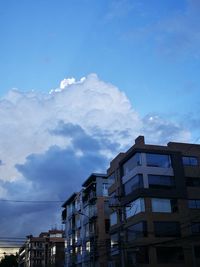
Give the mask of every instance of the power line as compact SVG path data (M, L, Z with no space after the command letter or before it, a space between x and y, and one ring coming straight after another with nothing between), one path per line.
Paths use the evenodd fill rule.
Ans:
M1 202L8 202L23 203L36 203L40 204L47 203L61 203L65 202L62 200L20 200L4 199L0 199Z

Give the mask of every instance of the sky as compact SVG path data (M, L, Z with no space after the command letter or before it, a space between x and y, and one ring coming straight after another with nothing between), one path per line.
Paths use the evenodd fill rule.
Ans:
M200 111L200 71L200 4L199 0L108 0L0 0L0 6L0 125L0 200L47 200L64 201L73 192L81 189L81 185L92 172L106 172L111 159L131 146L138 135L144 135L147 143L165 144L170 141L200 143L200 120L198 115ZM0 236L22 236L39 233L60 224L61 203L30 203L2 201L0 207L1 216L0 223Z

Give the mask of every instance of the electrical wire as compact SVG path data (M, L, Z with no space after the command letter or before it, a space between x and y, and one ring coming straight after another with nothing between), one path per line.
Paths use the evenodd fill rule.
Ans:
M58 200L20 200L4 199L0 199L1 202L7 202L22 203L34 203L38 204L51 203L64 203L64 201Z

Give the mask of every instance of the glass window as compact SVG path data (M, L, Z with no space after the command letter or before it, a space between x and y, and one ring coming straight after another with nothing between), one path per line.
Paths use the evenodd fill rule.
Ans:
M158 237L179 237L180 235L180 223L178 222L168 222L161 221L157 222L154 222L154 226L155 236Z
M152 201L152 211L155 212L164 212L169 213L176 212L178 210L177 201L176 199L166 199L154 198L150 201Z
M123 164L123 175L126 175L127 174L133 169L137 166L140 166L142 164L141 161L141 153L137 153L135 154L128 160Z
M109 176L108 177L108 178L110 186L113 184L114 184L115 180L115 173L113 173Z
M140 222L136 224L132 225L131 226L127 228L127 239L129 242L134 240L140 237L146 237L147 235L147 223L144 221Z
M102 186L102 190L103 196L108 196L108 189L110 185L107 183L103 183Z
M94 205L90 205L89 208L89 216L90 218L94 216L97 216L97 207L95 203Z
M146 153L146 156L147 166L158 167L167 168L171 167L171 160L170 155L156 154L150 153Z
M143 176L142 174L138 174L136 175L127 181L124 185L124 191L125 195L127 195L131 193L135 190L139 188L143 188Z
M158 263L178 263L184 261L184 255L182 247L157 247L156 249L157 259Z
M136 251L132 250L132 251L127 250L127 256L128 266L140 266L137 264L148 264L149 262L149 258L148 247L141 247L140 245L140 247L135 250Z
M194 199L192 200L188 200L188 207L192 209L200 209L200 200L198 199Z
M89 235L89 224L86 224L85 227L85 237L88 237Z
M114 212L110 214L110 225L112 226L116 224L117 224L117 212Z
M173 176L156 175L148 175L149 188L156 188L154 189L159 188L157 189L162 188L166 188L164 189L175 187L175 181Z
M193 222L191 225L191 232L195 234L200 234L200 222Z
M183 156L182 159L183 165L188 166L197 166L198 165L198 161L197 157L187 156Z
M114 207L119 205L120 204L119 201L119 196L118 198L117 194L115 190L109 197L109 206L112 207L113 206Z
M186 186L196 187L200 187L200 178L198 177L187 177L186 180Z
M119 243L118 242L118 237L119 239L118 233L114 233L116 234L111 234L110 239L111 237L110 241L111 239L111 253L114 254L118 253L119 251L119 246L118 248Z
M77 242L80 238L80 229L79 229L75 231L75 242Z
M129 204L127 208L126 206L126 218L132 217L133 216L141 212L144 212L145 211L145 207L144 200L143 198L139 198L134 201L130 203Z
M194 246L194 252L195 258L196 258L200 259L200 246Z
M88 242L90 241L86 242L86 251L89 252L90 252L90 242Z

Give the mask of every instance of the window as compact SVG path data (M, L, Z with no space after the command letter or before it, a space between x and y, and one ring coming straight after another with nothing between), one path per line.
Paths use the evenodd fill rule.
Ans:
M187 156L183 156L182 159L183 165L188 166L197 166L198 165L198 161L197 157Z
M78 242L80 238L80 229L79 229L75 231L75 242Z
M108 180L111 187L112 183L113 185L115 181L115 173L112 173L109 177L108 175Z
M141 153L137 153L135 154L128 160L123 164L123 175L126 175L127 174L133 169L137 166L140 166L142 164L141 161Z
M182 247L157 247L156 249L157 259L158 263L180 263L184 261L184 255Z
M194 246L194 252L195 258L196 258L200 259L200 246Z
M139 188L143 188L143 178L142 174L138 174L136 175L129 180L124 184L124 191L125 195L127 195L131 193L135 190Z
M69 234L68 239L69 237L68 241L70 246L72 246L73 242L73 238L71 234L70 236Z
M88 242L90 241L86 242L86 252L90 252L90 242Z
M180 223L178 222L168 222L160 221L158 222L154 222L154 228L155 236L158 237L180 237Z
M91 235L95 234L96 230L96 226L95 222L93 222L89 224L89 231L90 235Z
M105 233L109 233L110 227L110 220L109 219L105 219Z
M116 191L114 191L109 197L109 206L112 206L110 207L115 206L116 206L120 204L119 202L119 198L116 193Z
M89 237L89 224L86 224L85 227L85 237Z
M138 266L138 263L143 264L147 264L149 263L149 259L148 248L146 247L138 247L140 248L136 248L138 249L134 251L127 251L127 256L128 266Z
M147 235L147 223L144 221L140 222L136 224L132 225L131 226L127 228L127 239L129 242L134 240L140 237L146 237Z
M161 212L170 213L178 211L177 200L175 199L164 199L154 198L150 201L152 201L152 211L155 212Z
M97 215L97 207L95 203L94 205L90 205L89 208L89 217L91 218Z
M103 196L108 196L108 189L110 185L107 183L103 183L102 186L102 190Z
M111 237L110 241L111 239L111 254L113 255L114 254L118 254L119 252L119 248L118 244L119 246L118 239L118 233L113 233L115 234L111 234L110 239Z
M72 203L68 205L67 206L67 215L70 216L73 212L74 208L74 204Z
M186 180L186 186L196 187L200 187L200 178L198 177L187 177Z
M146 156L147 166L156 167L168 168L171 167L171 160L170 155L156 154L150 153L146 153Z
M188 207L192 209L200 209L200 200L198 199L199 200L195 199L194 199L192 200L188 200Z
M52 252L51 250L53 256L54 255L56 254L56 247L55 244L52 248Z
M114 212L110 214L110 225L112 226L116 224L117 224L117 212Z
M191 225L191 232L194 234L200 234L200 222L193 222Z
M172 189L170 188L175 187L175 181L173 176L156 175L148 175L149 188L153 188L158 189L162 188L167 189Z
M145 207L144 200L143 198L139 198L134 201L130 203L129 204L127 208L126 206L126 218L132 217L133 216L141 212L144 212L145 211Z

